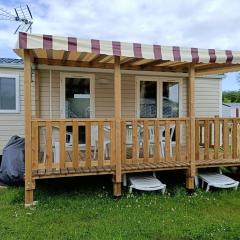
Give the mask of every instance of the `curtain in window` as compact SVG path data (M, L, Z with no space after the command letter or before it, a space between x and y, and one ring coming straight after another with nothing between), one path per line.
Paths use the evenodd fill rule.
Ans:
M15 110L16 108L16 82L15 78L0 77L0 110Z

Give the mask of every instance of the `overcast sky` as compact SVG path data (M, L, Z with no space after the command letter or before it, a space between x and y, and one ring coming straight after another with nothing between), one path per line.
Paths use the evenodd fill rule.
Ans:
M156 43L164 45L172 45L194 47L240 50L240 30L239 26L240 20L240 0L136 0L49 0L33 0L31 1L25 1L31 8L34 19L33 32L57 35L61 35L74 36L82 38L90 38L148 43L151 44ZM0 57L15 57L15 53L11 50L14 46L16 41L16 37L13 33L18 25L14 22L8 22L0 21ZM223 89L236 90L240 88L237 83L236 78L236 74L230 74L223 82ZM14 13L13 8L18 6L21 1L9 0L0 0L0 8L4 8Z

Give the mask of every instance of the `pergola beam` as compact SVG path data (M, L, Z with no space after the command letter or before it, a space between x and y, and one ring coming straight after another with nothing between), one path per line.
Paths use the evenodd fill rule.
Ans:
M85 61L75 61L69 60L64 63L60 60L56 59L49 59L41 58L37 58L36 60L35 58L35 63L46 65L64 66L75 67L94 68L109 69L113 69L115 64L111 63L103 62L93 63ZM173 69L169 67L153 67L155 66L150 67L146 65L147 66L140 66L142 65L137 66L125 65L121 65L121 69L124 70L134 70L145 71L164 72L173 72L186 73L186 70L184 69L177 69L176 67L176 71Z
M220 67L210 68L206 69L196 70L196 76L212 75L215 74L223 74L229 72L236 72L240 71L240 64L235 65L228 66L222 67L224 66Z

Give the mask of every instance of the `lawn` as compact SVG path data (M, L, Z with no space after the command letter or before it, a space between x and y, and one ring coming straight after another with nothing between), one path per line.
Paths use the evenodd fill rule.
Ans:
M48 181L43 181L38 183L38 187L35 193L35 197L39 202L37 206L26 210L23 205L23 200L24 190L22 187L5 189L0 189L0 239L74 239L179 239L240 239L240 191L228 190L216 190L208 193L198 190L190 196L181 185L176 186L170 184L167 194L163 196L159 193L137 193L129 194L125 191L122 198L117 200L112 198L110 179L107 177L83 177L83 178Z

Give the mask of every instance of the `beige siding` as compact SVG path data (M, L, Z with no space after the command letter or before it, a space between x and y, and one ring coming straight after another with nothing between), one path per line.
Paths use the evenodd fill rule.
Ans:
M39 70L40 88L40 116L43 118L59 118L60 116L60 72L58 71L52 71L52 82L51 84L52 86L50 90L50 72L49 70L41 70L40 72ZM50 96L50 91L51 90L52 90L51 95L51 99ZM50 104L51 106L51 114L50 111Z
M19 75L19 79L20 103L20 109L19 113L0 113L0 156L2 153L3 147L5 146L11 136L15 135L24 136L24 99L23 78L23 70L19 69L0 68L0 74L10 74ZM32 87L32 101L34 104L34 82L33 80ZM35 111L35 107L33 103L33 115Z
M222 93L221 88L221 80L212 78L211 79L207 78L198 78L196 81L196 89L195 87L196 93L196 116L201 117L211 117L217 115L221 115L221 105L222 107L221 97Z
M221 111L221 106L220 102L221 98L221 80L218 78L196 78L196 116L210 116L219 115ZM52 117L56 118L60 117L60 71L52 71L52 97L50 100L50 87L49 70L40 70L40 77L41 117L50 118L50 102L52 105ZM107 73L95 73L95 117L114 117L114 83L113 74ZM135 75L129 74L122 74L122 115L124 118L135 117L136 113L136 92ZM188 95L187 91L188 87L188 83L187 79L181 79L182 86L181 93L182 100L181 103L181 116L187 116L187 101ZM101 79L105 79L104 83L102 83Z
M114 82L113 75L111 74L105 74L99 73L94 77L96 78L95 85L96 86L95 91L95 116L98 117L113 117L114 115ZM123 75L122 78L122 116L125 117L134 117L135 115L135 76L133 75ZM100 82L102 78L108 79L108 83L106 84L101 84Z

